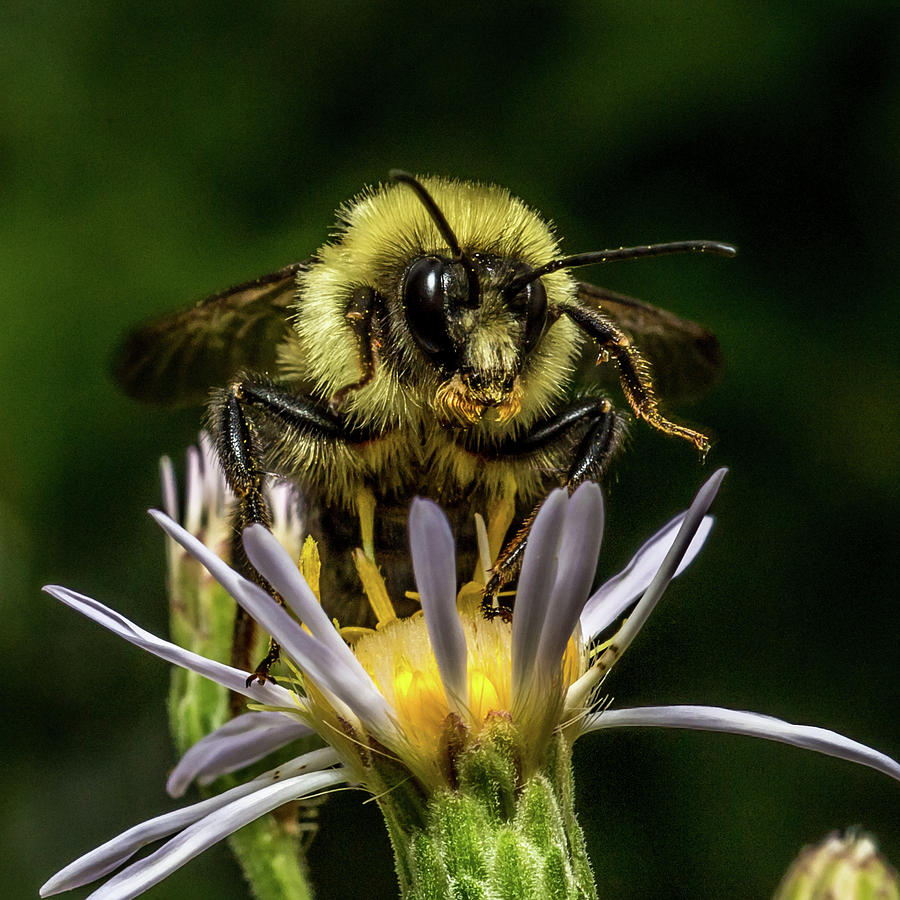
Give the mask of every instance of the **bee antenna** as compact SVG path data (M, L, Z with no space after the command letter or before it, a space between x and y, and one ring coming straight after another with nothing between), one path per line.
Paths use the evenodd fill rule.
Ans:
M391 169L388 176L394 181L408 185L415 193L425 207L452 253L455 260L461 261L463 257L457 238L439 207L424 186L410 173L397 169Z
M592 264L644 257L689 253L710 253L730 257L736 255L737 249L732 245L717 241L695 240L646 245L589 252L556 259L518 277L510 285L508 289L511 293L515 293L529 283L545 275L563 268L573 268Z
M465 270L469 285L469 303L477 306L479 294L478 278L470 259L464 254L455 235L446 218L431 195L416 177L404 170L392 169L388 172L391 180L409 186L415 193L426 209L438 230L451 251L454 261L461 263Z

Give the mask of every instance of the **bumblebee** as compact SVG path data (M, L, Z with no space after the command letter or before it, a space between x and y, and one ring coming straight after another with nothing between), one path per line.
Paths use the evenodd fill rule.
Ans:
M309 526L323 551L322 597L343 598L336 612L343 623L360 625L347 601L360 595L355 573L345 561L348 549L360 545L382 565L391 594L398 600L409 586L404 516L413 495L433 497L449 512L458 536L468 534L473 553L460 567L474 563L473 513L505 503L519 529L502 551L485 595L490 598L515 575L535 504L553 487L601 478L623 441L627 420L598 389L590 370L614 368L632 414L658 430L690 442L704 455L710 445L706 435L666 418L659 407L650 357L696 386L713 379L718 367L718 344L704 328L640 301L575 280L572 268L638 257L691 252L733 255L734 247L720 242L692 241L625 248L563 256L548 222L501 187L394 171L388 183L366 190L338 210L336 233L312 258L213 296L184 311L146 324L128 336L116 364L116 378L129 394L143 401L170 403L208 401L208 421L225 475L237 498L236 533L252 522L269 523L261 483L270 472L295 480L308 504Z

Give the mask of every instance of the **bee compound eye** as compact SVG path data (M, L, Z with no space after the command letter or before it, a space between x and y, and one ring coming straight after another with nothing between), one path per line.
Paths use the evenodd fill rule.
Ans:
M539 278L525 285L520 295L524 318L523 352L527 354L536 346L544 331L547 320L547 297L545 289Z
M416 260L407 270L403 286L403 301L407 323L415 340L426 353L433 355L451 354L453 349L447 328L448 306L448 288L451 271L449 261L436 257L423 257Z

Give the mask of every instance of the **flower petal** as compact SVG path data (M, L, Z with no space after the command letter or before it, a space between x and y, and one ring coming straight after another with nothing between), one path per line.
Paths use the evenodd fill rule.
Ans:
M677 532L684 520L686 512L681 512L642 545L624 569L604 583L590 598L581 613L580 624L586 641L590 640L608 627L646 590L673 544ZM673 577L677 577L694 559L702 548L711 530L714 520L712 516L705 516Z
M254 567L277 591L313 636L344 659L345 663L363 675L364 671L324 610L288 552L268 529L262 525L254 524L244 530L242 538L248 558Z
M81 886L99 878L116 868L147 844L181 830L217 810L273 784L281 783L285 779L329 768L339 760L336 752L329 747L301 756L248 782L216 796L184 808L154 818L135 826L71 863L46 882L39 893L45 897ZM335 773L342 773L343 769L336 769Z
M560 557L555 584L552 591L539 645L537 664L543 671L550 673L558 668L567 644L578 621L595 575L604 526L604 510L602 492L597 484L586 482L579 486L568 501L565 521L560 544Z
M188 470L186 478L188 496L184 520L185 527L193 533L198 533L208 518L222 519L226 517L228 505L234 498L231 490L226 481L212 437L208 431L202 431L199 437L198 445L187 448Z
M391 708L370 677L354 659L355 665L349 666L345 657L310 634L265 592L246 581L246 587L239 588L234 594L235 598L263 629L276 639L284 651L305 674L320 686L338 698L369 728L387 741L395 735L396 729Z
M303 517L303 505L296 486L286 479L269 480L266 486L266 497L272 512L272 532L284 546L289 547L296 543L302 547L302 541L305 531Z
M191 746L178 762L167 781L166 789L171 797L180 797L194 780L206 785L220 776L248 766L293 741L313 733L313 729L289 714L278 712L263 711L245 713L232 719Z
M762 738L788 744L870 767L900 781L900 763L884 754L832 731L814 726L794 725L770 716L751 712L703 706L663 706L626 709L612 709L593 714L586 719L582 733L615 727L635 727L646 726L723 732Z
M170 536L202 563L213 576L258 623L281 644L283 649L307 675L342 701L367 725L384 737L391 737L396 731L390 706L354 657L312 636L262 589L241 576L191 534L159 511L151 510L150 514Z
M599 663L607 672L625 651L642 627L660 599L679 567L718 491L727 469L721 467L702 486L686 513L673 542L655 576L630 616L616 634L611 644L600 658Z
M550 493L540 509L528 536L521 573L518 584L512 623L511 648L512 693L514 705L517 698L527 698L531 685L535 661L552 589L556 579L559 548L569 498L565 488L559 488Z
M160 478L162 490L163 504L165 510L168 515L174 519L178 520L178 503L176 482L173 465L171 459L167 456L163 456L160 460Z
M295 697L289 690L272 683L247 685L248 673L230 666L211 660L159 638L136 625L122 615L91 598L60 586L49 585L43 588L47 593L131 643L165 660L195 672L231 690L268 705L292 708L296 707Z
M296 776L258 789L252 793L216 810L188 827L157 850L118 873L89 896L95 900L128 900L144 892L214 844L246 825L286 803L328 789L346 781L346 775L339 770L325 770Z
M417 496L412 502L409 514L409 536L414 575L433 652L450 707L460 710L467 704L467 647L463 627L456 607L456 563L455 542L448 520L438 505Z

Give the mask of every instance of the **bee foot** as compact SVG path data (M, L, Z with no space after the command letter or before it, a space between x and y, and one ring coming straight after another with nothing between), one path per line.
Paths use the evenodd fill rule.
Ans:
M270 640L269 648L265 657L257 666L254 671L246 680L246 686L250 687L255 680L261 685L274 680L270 673L271 668L278 660L280 656L280 649L278 644L274 640Z
M500 591L507 580L502 571L495 570L485 586L481 606L482 615L486 620L491 621L499 616L505 621L510 621L512 617L512 606L500 596Z
M248 688L256 681L260 684L264 684L269 681L273 680L268 672L257 670L247 677L245 684Z

